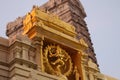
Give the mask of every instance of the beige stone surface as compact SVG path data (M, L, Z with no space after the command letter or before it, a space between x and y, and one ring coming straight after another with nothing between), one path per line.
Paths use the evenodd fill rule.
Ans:
M9 44L9 43L8 39L1 37L0 38L0 45L8 46Z

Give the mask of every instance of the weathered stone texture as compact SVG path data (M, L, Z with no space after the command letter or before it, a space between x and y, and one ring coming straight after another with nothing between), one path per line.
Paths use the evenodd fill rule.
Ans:
M83 38L88 45L89 46L88 50L84 51L87 53L88 53L89 57L97 64L97 61L95 56L94 49L92 45L93 45L91 41L90 34L85 21L84 19L86 16L86 14L82 5L80 1L78 0L49 0L48 2L41 6L40 5L40 9L45 10L46 12L50 11L48 12L58 15L60 18L61 19L66 22L69 23L75 27L76 29L77 34L76 38L79 39ZM23 20L25 16L23 17L18 17L15 21L8 23L7 28L6 34L10 39L11 43L12 42L14 38L17 34L21 34L23 31L22 27L23 25Z
M76 29L77 34L76 38L79 39L83 38L88 45L89 46L88 50L84 51L87 53L88 53L89 57L97 64L97 61L95 56L94 49L92 45L93 45L91 41L90 34L87 27L86 23L84 19L86 16L86 14L82 5L79 0L49 0L47 3L41 6L40 7L40 8L50 12L51 13L58 15L60 18L61 19L66 22L72 24Z

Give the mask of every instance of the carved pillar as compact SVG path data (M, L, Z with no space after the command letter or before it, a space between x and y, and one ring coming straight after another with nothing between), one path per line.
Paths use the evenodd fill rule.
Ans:
M83 80L88 80L86 70L85 66L86 68L87 65L88 55L82 52L80 53L82 53L81 56L82 54L81 59L82 64L81 62L83 76Z
M33 51L30 49L28 54L28 58L29 60L34 62L35 61L34 57L35 59L35 51Z
M22 49L20 47L16 47L13 52L15 54L14 57L16 58L20 58L20 54Z
M42 52L43 54L42 48L43 50L43 38L38 37L34 39L33 43L36 49L36 56L35 60L38 66L38 70L43 72L44 71L43 62L43 56Z
M24 45L22 49L23 50L22 53L22 58L26 60L27 58L28 60L28 50Z
M94 76L93 76L92 72L89 72L89 74L90 80L94 80Z
M75 65L74 70L75 76L75 80L79 80L80 78L80 73L78 71L77 67Z

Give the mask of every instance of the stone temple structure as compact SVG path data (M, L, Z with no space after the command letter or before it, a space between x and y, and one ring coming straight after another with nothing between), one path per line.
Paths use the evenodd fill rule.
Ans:
M99 69L90 37L90 36L86 23L83 19L87 16L82 5L80 1L78 0L49 0L48 2L41 6L33 6L32 10L22 17L18 17L15 21L8 23L7 27L6 34L9 38L7 39L0 37L0 80L117 80L115 79L101 74Z

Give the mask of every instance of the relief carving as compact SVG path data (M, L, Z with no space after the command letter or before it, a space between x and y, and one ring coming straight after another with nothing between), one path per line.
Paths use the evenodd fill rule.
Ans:
M70 57L66 51L61 48L59 47L61 46L50 45L52 46L47 46L44 51L44 58L45 72L47 72L51 74L58 75L62 75L69 76L71 74L72 70L72 61Z

